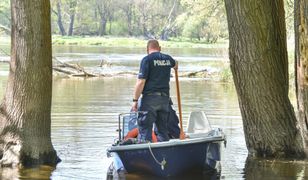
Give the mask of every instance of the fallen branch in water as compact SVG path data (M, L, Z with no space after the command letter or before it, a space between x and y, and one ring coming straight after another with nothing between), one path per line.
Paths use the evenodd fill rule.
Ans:
M60 60L54 57L53 56L54 62L53 69L54 71L62 73L70 77L106 77L127 76L135 76L139 73L132 71L117 72L107 71L103 71L99 68L100 69L93 69L90 73L88 69L87 72L83 67L78 64L72 64L60 61ZM212 76L208 69L203 69L198 71L192 72L181 72L181 74L179 74L179 77L196 78L208 78L208 76ZM99 67L106 68L111 68L112 65L113 64L103 59L100 63Z
M112 65L113 64L104 59L102 59L100 63L99 67L111 67Z
M66 70L62 68L57 67L53 67L53 70L59 72L69 75L75 74L74 73L74 72L67 70Z
M207 69L203 69L203 70L192 72L187 73L183 73L183 74L179 76L181 77L191 77L189 78L194 77L202 77L204 78L208 76L208 71Z
M11 60L0 59L0 63L9 63L10 61Z
M97 77L98 75L86 72L84 69L84 68L77 64L71 64L63 62L54 57L53 58L58 64L53 66L53 70L69 75L73 76L82 77Z
M114 76L121 76L125 75L126 76L130 75L131 76L137 76L138 73L136 72L130 72L126 71L128 72L119 72L114 74Z
M1 24L0 25L0 30L6 32L8 34L12 33L11 32L11 29L8 27Z

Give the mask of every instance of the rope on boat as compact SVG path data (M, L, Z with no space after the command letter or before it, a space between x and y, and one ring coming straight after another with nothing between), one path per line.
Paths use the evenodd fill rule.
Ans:
M151 148L150 143L148 143L149 149L150 152L152 156L156 163L160 165L162 170L164 170L165 166L167 163L167 162L164 157L163 160L160 162L157 160L153 153Z

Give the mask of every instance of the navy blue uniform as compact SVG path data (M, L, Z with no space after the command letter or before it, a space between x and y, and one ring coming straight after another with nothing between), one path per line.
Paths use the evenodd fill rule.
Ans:
M165 141L169 140L168 132L167 128L167 124L169 113L169 95L170 85L169 87L171 68L175 66L176 62L171 56L159 52L155 52L148 55L142 59L140 66L140 70L138 76L139 79L144 79L146 80L142 95L141 103L139 111L144 111L145 113L139 115L138 119L139 135L139 139L142 141L152 141L152 133L153 123L155 123L157 128L157 135L158 141Z

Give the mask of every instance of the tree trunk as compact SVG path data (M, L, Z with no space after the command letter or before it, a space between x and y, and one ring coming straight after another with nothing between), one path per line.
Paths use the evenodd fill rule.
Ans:
M57 22L61 35L64 36L66 35L65 29L62 22L62 15L61 6L61 2L62 1L58 0L56 5L57 7Z
M70 15L70 22L69 27L68 36L72 36L73 35L74 23L75 18L75 14L76 13Z
M74 25L76 10L77 2L76 0L72 0L69 5L70 9L69 11L70 13L69 12L70 16L70 21L68 33L68 36L72 36L73 35Z
M297 99L299 123L305 140L304 143L307 148L308 142L308 85L308 40L307 42L308 36L308 2L304 0L295 0L295 10L294 8L295 16L295 65L296 89ZM308 154L308 150L306 150L306 154Z
M0 142L2 149L2 154L1 165L6 166L22 165L23 166L31 166L41 164L55 165L59 160L51 142L51 106L52 84L52 63L50 13L50 4L49 0L33 0L29 1L19 0L11 0L11 7L12 16L11 53L10 71L5 96L0 107Z
M101 1L97 0L96 3L97 8L100 18L99 29L98 34L99 36L103 36L107 34L106 31L107 20L109 17L109 19L111 18L110 14L111 14L109 9L110 7L110 3L112 2L106 1Z
M172 23L173 23L172 19L172 15L176 6L177 2L177 0L174 0L173 5L170 11L169 10L169 14L165 24L162 31L161 32L160 38L163 40L168 40L169 36L170 29L172 28Z
M106 28L107 20L105 19L106 18L101 16L101 19L99 29L99 36L103 36L106 35Z
M108 19L109 23L108 34L111 35L112 33L112 27L113 17L111 16L110 15Z
M297 122L293 108L288 97L288 60L287 52L283 0L270 1L260 0L252 1L232 0L225 0L227 14L229 33L229 53L231 69L238 96L239 104L243 120L246 143L250 155L254 156L271 157L304 157L304 150L301 134L296 125Z
M127 20L128 35L131 36L133 35L133 21L132 23L133 17L132 18L133 14L133 9L132 11L133 5L130 3L129 3L126 11L124 12L126 12Z

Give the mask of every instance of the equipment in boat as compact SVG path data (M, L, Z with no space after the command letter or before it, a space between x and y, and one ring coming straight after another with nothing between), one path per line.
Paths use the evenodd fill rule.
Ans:
M125 113L119 115L118 128L119 137L115 144L114 144L107 149L108 155L114 158L114 161L110 168L109 175L124 171L128 173L147 173L162 177L175 176L183 174L191 171L196 172L203 172L206 170L215 170L220 171L221 150L221 142L227 141L223 132L220 128L212 129L207 119L205 113L201 111L202 112L192 112L190 115L186 133L188 138L182 139L171 139L170 141L153 143L132 144L126 145L121 145L121 143L128 132L137 126L137 121L138 113Z

